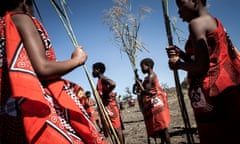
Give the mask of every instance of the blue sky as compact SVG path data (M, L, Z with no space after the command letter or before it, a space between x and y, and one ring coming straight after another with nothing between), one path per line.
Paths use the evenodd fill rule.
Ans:
M118 94L125 95L126 93L126 87L131 88L134 81L134 75L129 60L124 52L121 52L119 48L114 45L113 34L105 24L103 24L103 10L109 9L113 4L111 0L67 0L67 1L73 13L69 15L79 44L83 46L88 55L88 59L86 63L86 66L91 75L92 69L92 64L99 61L105 63L106 67L105 75L112 79L116 82L117 86L115 90ZM167 56L165 51L165 47L168 46L163 18L161 0L131 0L132 4L132 9L137 9L141 6L149 6L152 10L151 14L146 15L141 23L140 32L139 32L141 41L144 43L149 52L144 52L138 53L137 68L139 69L139 61L146 57L152 58L155 62L154 70L158 76L161 84L166 84L170 87L174 86L174 80L172 71L169 70ZM37 3L40 10L44 25L47 30L54 47L58 60L64 60L69 59L74 48L72 43L67 34L63 26L49 0L39 0ZM237 10L240 6L240 1L236 0L209 0L209 10L212 15L218 17L228 31L235 45L240 48L240 15L236 13ZM81 85L86 90L90 90L90 86L83 68L80 67L63 77ZM176 27L180 29L179 33L181 37L186 39L188 34L187 29L187 23L184 23L178 18L177 7L174 0L169 0L169 14L170 18L177 18ZM184 42L179 43L174 33L174 44L178 45L182 50L184 46ZM179 71L180 80L182 81L186 75L185 71ZM144 77L139 70L139 73L140 77ZM96 84L96 79L92 79Z

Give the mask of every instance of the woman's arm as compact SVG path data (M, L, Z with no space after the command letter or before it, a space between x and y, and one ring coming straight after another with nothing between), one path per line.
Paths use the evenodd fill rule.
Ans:
M201 19L195 19L197 20L193 20L189 25L189 28L190 34L192 38L192 47L193 45L195 55L193 60L189 62L179 62L177 67L181 69L185 70L191 73L199 74L207 72L207 71L209 67L209 60L208 45L206 36L207 30L207 28L205 24L205 21Z
M177 47L173 46L170 46L167 50L168 55L169 59L169 65L171 69L177 68L175 69L181 69L191 73L200 74L204 73L208 70L209 66L209 60L208 47L206 35L206 26L203 24L201 24L205 22L201 20L197 20L192 22L189 25L189 29L191 37L191 40L195 55L194 54L194 58L190 58L190 56L186 57L185 56L187 56L184 52L180 51ZM186 58L184 60L183 56L184 57ZM183 59L184 61L180 60Z
M44 46L40 36L32 20L28 15L22 14L17 14L13 16L12 17L12 18L21 36L24 46L25 47L33 67L35 71L38 75L40 79L51 79L59 77L71 71L75 68L84 64L87 59L87 55L84 51L81 46L75 49L73 53L72 54L71 59L57 62L58 61L49 61L45 55Z

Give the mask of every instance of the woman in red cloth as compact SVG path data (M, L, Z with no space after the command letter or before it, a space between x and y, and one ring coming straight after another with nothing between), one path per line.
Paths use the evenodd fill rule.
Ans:
M98 62L93 64L92 68L93 72L92 70L93 77L98 78L97 87L98 88L96 88L101 98L102 98L103 104L105 107L108 113L110 119L114 128L115 129L118 136L121 144L124 144L125 142L123 133L122 128L122 124L120 112L116 99L116 93L113 92L114 89L116 85L115 86L115 82L104 75L105 69L106 69L104 64L100 62ZM104 130L104 127L103 128Z
M148 137L152 137L155 138L160 137L161 139L161 144L170 144L170 136L168 130L169 125L170 121L170 116L167 99L167 95L161 87L159 83L158 78L156 74L153 70L154 64L153 60L149 58L145 58L140 62L142 73L147 74L148 74L145 78L143 82L137 78L136 77L136 81L140 89L140 95L138 95L142 107L141 109L143 114L147 132Z
M81 86L78 90L77 88L76 94L82 105L84 106L84 102L85 96L84 90Z
M96 124L100 130L101 131L102 131L102 127L100 123L100 120L96 105L96 103L92 97L91 99L91 93L90 91L86 91L84 97L83 102L84 100L83 105L87 112L89 116L91 121L94 123L96 123Z
M0 88L1 86L0 101L1 110L0 117L0 144L50 144L54 143L59 144L81 144L85 143L92 144L99 144L106 143L102 138L93 124L88 117L86 112L77 97L75 91L81 87L60 77L70 72L76 68L83 65L87 59L87 55L82 48L82 46L77 47L69 60L61 61L56 61L55 53L46 31L39 21L33 15L33 0L1 0L0 11L0 47L1 55L0 59L1 63L0 68Z
M219 19L216 18L209 13L206 7L207 3L207 0L176 0L176 3L179 9L179 14L182 19L189 24L189 37L185 47L185 52L174 46L168 46L167 51L169 58L169 65L171 69L181 69L188 72L189 88L189 95L194 112L201 144L222 144L239 143L240 115L240 63L239 56L232 44Z

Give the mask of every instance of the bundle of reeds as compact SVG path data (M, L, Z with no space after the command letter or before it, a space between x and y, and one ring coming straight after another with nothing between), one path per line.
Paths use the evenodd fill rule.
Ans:
M148 51L145 47L143 43L139 40L139 30L141 25L141 21L144 15L151 12L151 9L147 7L141 7L136 15L133 14L132 11L131 3L127 0L114 0L112 1L116 4L109 9L109 10L105 11L104 20L103 18L105 24L109 26L110 31L112 31L114 35L114 40L117 45L120 49L122 51L126 53L128 57L132 67L132 68L135 73L136 68L137 52L140 51L140 52L145 51L143 50Z
M120 144L120 142L115 130L112 125L111 121L105 108L101 99L101 98L95 88L94 84L88 71L86 65L83 65L84 69L90 85L98 106L100 115L101 116L103 125L106 130L108 137L109 135L110 141L108 142L116 144ZM54 0L50 0L50 1L57 13L64 27L74 46L77 47L78 45L78 43L69 18L67 10L68 5L66 1L67 0L59 0L60 4L59 4Z

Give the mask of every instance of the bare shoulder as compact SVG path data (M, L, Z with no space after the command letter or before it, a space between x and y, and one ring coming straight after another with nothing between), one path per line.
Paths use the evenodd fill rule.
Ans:
M214 30L218 27L217 26L215 18L210 15L205 15L207 16L202 16L194 19L189 23L189 27L190 31L197 34L201 33L205 34Z
M101 80L103 81L101 82L108 83L112 83L113 81L113 80L106 76L103 76Z
M150 80L152 80L153 81L156 77L157 79L157 74L154 72L152 72L149 76Z
M16 14L12 16L12 20L13 20L16 26L16 27L21 29L24 28L28 28L28 29L32 27L30 26L34 26L32 19L29 15L23 14Z

